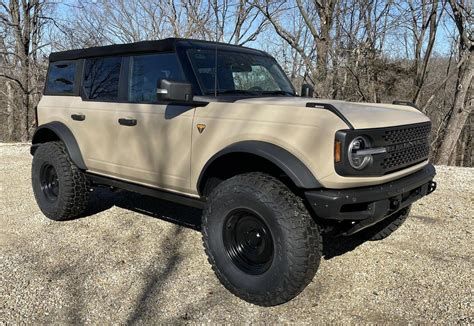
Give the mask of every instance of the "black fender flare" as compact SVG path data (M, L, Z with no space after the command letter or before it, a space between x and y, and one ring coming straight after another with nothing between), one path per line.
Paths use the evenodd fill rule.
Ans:
M77 142L73 134L69 128L64 124L58 121L54 121L39 126L35 132L32 139L32 145L30 151L33 156L39 144L49 141L48 136L53 133L64 143L72 161L76 164L77 167L83 170L88 170L84 161Z
M223 149L211 157L204 166L199 176L197 184L197 189L201 189L201 184L208 168L212 165L211 164L219 158L227 154L234 153L244 153L253 154L271 162L281 169L293 182L298 188L311 189L321 188L322 186L303 162L294 155L283 148L273 144L263 141L241 141L228 146Z

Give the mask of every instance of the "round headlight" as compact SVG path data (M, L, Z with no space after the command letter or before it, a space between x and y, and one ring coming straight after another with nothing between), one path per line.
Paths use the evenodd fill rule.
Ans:
M369 165L372 161L372 155L368 154L361 154L364 149L370 148L370 143L367 138L362 136L357 136L359 137L354 138L349 145L348 152L348 159L351 166L355 169L359 170L363 169Z

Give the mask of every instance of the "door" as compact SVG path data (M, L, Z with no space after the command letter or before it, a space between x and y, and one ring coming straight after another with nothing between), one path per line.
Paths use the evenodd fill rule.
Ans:
M123 58L119 56L113 57L89 58L84 60L80 97L75 97L69 108L69 113L70 123L68 123L72 131L75 136L87 167L92 172L109 175L114 173L113 172L119 162L116 156L116 143L115 139L116 125L114 121L116 113L116 103L121 100L119 89Z
M126 87L127 99L126 103L117 103L115 112L116 132L114 133L116 142L115 153L119 165L114 169L118 177L144 184L180 192L189 192L190 184L191 135L193 122L194 108L189 105L176 105L168 103L158 103L157 98L157 86L162 79L178 81L183 81L184 77L175 53L157 53L131 56L127 62L127 82Z

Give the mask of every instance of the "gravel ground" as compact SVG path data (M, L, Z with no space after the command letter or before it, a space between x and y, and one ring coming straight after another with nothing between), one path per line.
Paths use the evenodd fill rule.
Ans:
M397 232L383 241L361 243L353 238L325 238L324 258L314 280L299 297L286 304L271 308L257 307L235 298L221 286L211 270L203 251L199 229L200 211L125 192L117 193L101 190L94 193L87 217L67 222L53 222L43 216L35 203L30 185L30 156L26 145L3 144L0 150L0 323L200 323L204 322L223 323L316 323L474 323L473 229L474 169L446 167L438 167L438 191L415 204L409 219Z

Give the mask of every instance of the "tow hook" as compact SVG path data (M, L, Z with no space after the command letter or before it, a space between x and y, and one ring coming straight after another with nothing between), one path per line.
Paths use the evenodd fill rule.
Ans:
M428 185L428 190L427 194L430 194L435 191L437 187L437 183L434 181L430 181Z

